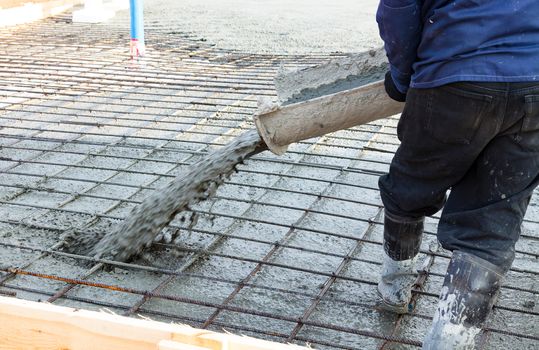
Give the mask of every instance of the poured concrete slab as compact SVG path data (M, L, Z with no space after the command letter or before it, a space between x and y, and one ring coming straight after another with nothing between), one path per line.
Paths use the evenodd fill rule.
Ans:
M435 250L437 215L427 219L421 258L429 272L422 292L417 294L417 313L400 317L375 310L377 277L380 269L383 216L376 180L386 171L397 145L396 117L293 144L281 158L267 152L243 163L213 198L176 217L163 236L168 237L125 265L108 262L103 269L84 256L68 255L61 248L63 234L73 230L81 236L107 232L125 218L136 204L178 175L208 151L219 147L253 126L252 118L259 96L277 97L273 80L280 68L307 68L348 54L308 54L304 55L252 54L217 47L176 30L184 25L181 12L169 11L166 22L148 10L148 37L151 49L143 67L131 64L128 57L126 15L101 25L72 24L58 19L12 30L0 29L0 81L0 94L19 98L0 110L1 169L0 174L0 289L29 300L49 300L54 304L94 310L105 308L119 314L169 321L303 345L308 342L316 349L343 349L416 348L429 324L449 258L447 252ZM505 281L499 303L482 338L488 349L535 348L539 307L537 247L539 227L538 203L534 196L525 219L514 267ZM29 272L78 279L89 284L71 283L51 278L9 274L13 266ZM257 49L249 40L272 41L278 31L268 31L265 36L245 32L246 48ZM314 52L313 42L287 40L282 44ZM374 2L369 1L369 29L373 34L364 41L375 41ZM249 2L253 13L283 1ZM210 2L203 1L198 7L192 2L180 2L201 14ZM343 7L329 2L308 2L312 8ZM206 26L232 31L221 22L210 20ZM114 285L135 290L142 294L109 289ZM227 1L222 4L248 4L244 1ZM351 9L365 5L347 2ZM47 37L34 35L39 28ZM307 4L288 5L290 10ZM170 8L184 5L171 1ZM308 28L297 23L298 31Z

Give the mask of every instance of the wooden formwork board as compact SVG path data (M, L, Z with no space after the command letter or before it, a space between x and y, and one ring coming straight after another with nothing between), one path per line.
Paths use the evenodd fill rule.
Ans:
M0 349L73 350L99 349L140 350L144 349L169 350L306 350L306 347L276 343L258 339L197 329L187 326L131 318L108 313L91 311L58 306L46 303L40 303L8 297L0 297Z

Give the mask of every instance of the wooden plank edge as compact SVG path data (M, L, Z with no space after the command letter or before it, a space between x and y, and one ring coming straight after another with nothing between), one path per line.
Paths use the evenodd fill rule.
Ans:
M124 349L134 350L141 349L170 350L305 350L309 348L295 345L282 344L248 337L197 329L186 325L170 324L148 320L136 319L113 314L72 308L0 296L0 348L17 350L30 348L47 350Z

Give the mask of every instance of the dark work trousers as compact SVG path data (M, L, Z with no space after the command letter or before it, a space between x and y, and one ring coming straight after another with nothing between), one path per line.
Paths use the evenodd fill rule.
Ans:
M438 238L444 249L468 252L487 260L505 270L509 270L515 255L515 244L519 237L521 224L534 189L539 184L539 83L472 83L462 82L429 89L411 89L408 93L406 105L398 125L397 131L401 144L392 161L389 174L380 178L379 184L385 209L391 214L407 218L418 218L434 214L444 206L438 229ZM450 193L446 201L446 193L449 188Z

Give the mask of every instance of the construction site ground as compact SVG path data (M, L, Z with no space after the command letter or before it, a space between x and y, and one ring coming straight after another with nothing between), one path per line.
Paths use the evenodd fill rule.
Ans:
M266 151L242 163L212 199L178 215L164 233L178 235L174 241L157 243L135 260L124 264L68 253L63 237L67 232L82 235L109 231L151 192L165 184L206 153L231 141L234 136L254 127L252 120L258 96L275 96L273 78L280 67L297 68L319 64L352 51L344 34L353 32L351 13L357 13L360 36L351 38L358 52L376 45L375 1L348 1L332 6L322 1L298 2L282 20L295 31L264 30L265 35L257 35L256 28L264 28L264 7L247 11L256 1L222 1L223 19L212 1L147 1L146 36L149 55L135 62L129 59L128 11L121 11L110 21L100 24L72 23L69 13L29 24L0 29L0 293L27 299L92 310L106 309L118 314L186 324L197 327L304 345L319 349L409 349L419 347L433 314L450 253L439 248L436 239L437 216L427 218L420 260L421 269L414 292L415 312L399 316L376 310L376 285L381 265L383 209L377 187L378 177L386 172L399 142L396 136L397 116L292 145L281 158ZM514 264L505 281L495 310L478 339L478 349L537 349L539 341L539 197L534 196L528 209ZM307 45L318 36L309 33L308 14L301 16L301 6L317 7L338 18L339 11L350 10L343 16L349 22L330 38L333 21L328 21L319 44ZM235 14L251 16L241 31L229 23ZM263 40L280 42L274 53ZM274 2L285 9L283 1L267 1L264 6ZM294 11L304 20L294 23Z

